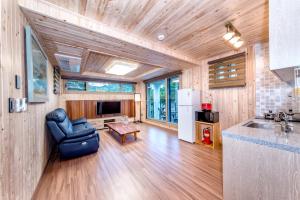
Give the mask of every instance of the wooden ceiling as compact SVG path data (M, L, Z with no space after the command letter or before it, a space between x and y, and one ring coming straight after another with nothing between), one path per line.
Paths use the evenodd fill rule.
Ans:
M81 74L108 77L102 72L106 62L115 57L122 59L126 59L137 62L142 66L140 70L121 78L140 80L172 71L199 65L202 59L224 53L233 49L226 45L222 38L225 31L225 23L231 21L241 34L244 41L248 44L268 41L268 0L138 0L49 0L45 1L39 0L18 0L25 15L36 32L52 64L57 65L56 59L52 56L56 53L63 53L83 58ZM157 36L160 32L166 35L165 41L158 41ZM116 79L119 77L111 77Z
M200 59L220 54L232 49L225 45L222 36L225 31L224 24L230 20L241 33L244 40L249 43L263 42L268 40L268 0L171 0L46 0L52 3L111 26L133 33L150 40L156 41L157 34L162 33L166 34L166 38L162 43L167 47L192 57L196 59Z

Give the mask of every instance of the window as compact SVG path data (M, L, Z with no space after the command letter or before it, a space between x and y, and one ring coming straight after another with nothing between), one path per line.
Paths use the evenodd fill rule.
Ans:
M246 54L244 53L239 53L241 54L236 54L231 56L208 62L209 66L209 88L212 89L218 88L233 87L238 87L245 86L246 84L245 64Z
M66 82L65 87L67 90L74 91L85 91L86 89L86 83L83 81L70 80Z
M167 78L146 83L147 101L147 118L149 119L160 120L158 121L168 122L177 124L178 122L178 110L177 106L178 98L177 94L179 87L179 77L177 76Z
M135 92L135 88L134 84L128 83L124 83L104 82L95 82L83 81L71 80L67 80L65 86L66 90L69 91L78 91L97 92L106 92L125 93L133 93Z
M177 76L168 79L169 99L168 107L169 109L168 121L172 123L178 123L178 97L179 81L179 77Z
M156 81L149 83L147 83L147 118L152 119L154 119L164 121L166 120L166 93L165 80L158 80L160 81Z

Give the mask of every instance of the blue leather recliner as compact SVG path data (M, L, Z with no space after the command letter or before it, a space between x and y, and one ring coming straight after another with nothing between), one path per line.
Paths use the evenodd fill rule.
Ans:
M58 108L51 112L46 115L46 119L48 128L51 134L55 141L58 145L59 154L62 159L72 158L81 156L96 152L98 151L99 145L99 139L100 141L99 135L95 128L90 125L85 118L81 118L73 121L70 121L64 109Z

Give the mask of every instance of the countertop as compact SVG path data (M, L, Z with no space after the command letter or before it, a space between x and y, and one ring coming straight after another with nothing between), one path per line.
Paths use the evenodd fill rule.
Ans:
M294 131L291 133L283 133L279 131L280 124L275 122L272 120L257 119L253 118L231 127L227 129L222 131L222 137L228 137L234 139L253 143L279 149L296 153L300 153L300 122L289 123L294 126ZM243 126L245 124L250 121L269 124L275 127L274 129L268 129L254 128Z

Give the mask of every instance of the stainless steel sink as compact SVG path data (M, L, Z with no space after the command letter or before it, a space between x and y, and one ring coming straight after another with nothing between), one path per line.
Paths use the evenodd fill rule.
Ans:
M273 129L274 127L273 125L265 123L261 123L250 121L243 125L244 126L252 128L267 129Z

